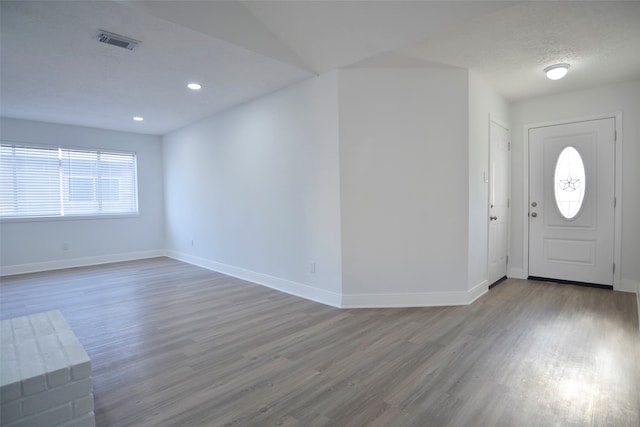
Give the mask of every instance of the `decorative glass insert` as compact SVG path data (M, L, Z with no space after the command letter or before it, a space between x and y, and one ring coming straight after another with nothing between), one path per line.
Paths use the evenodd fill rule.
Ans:
M554 177L554 182L555 198L557 206L560 212L565 219L573 219L580 211L584 200L586 179L584 164L582 158L579 153L574 147L568 146L562 150L557 160Z

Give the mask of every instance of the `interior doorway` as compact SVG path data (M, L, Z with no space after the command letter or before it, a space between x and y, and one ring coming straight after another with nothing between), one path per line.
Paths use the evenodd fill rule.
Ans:
M491 286L507 276L509 207L509 157L510 145L509 130L497 123L490 120L489 125L489 203L488 212L489 219L488 232L488 282Z

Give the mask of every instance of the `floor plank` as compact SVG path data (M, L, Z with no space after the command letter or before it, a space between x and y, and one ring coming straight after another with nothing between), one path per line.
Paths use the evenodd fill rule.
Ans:
M592 288L508 279L468 307L368 309L339 310L166 258L4 277L0 285L0 317L5 319L59 308L92 358L97 426L427 426L640 426L640 338L634 294Z

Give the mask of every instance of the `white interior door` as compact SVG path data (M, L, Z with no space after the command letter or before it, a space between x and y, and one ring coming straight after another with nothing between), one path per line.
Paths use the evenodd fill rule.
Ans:
M615 119L611 118L529 129L529 276L564 280L611 286L613 282L615 199Z
M509 206L508 195L509 167L509 131L494 122L490 122L489 143L489 210L488 279L490 285L506 276L507 272L507 253Z

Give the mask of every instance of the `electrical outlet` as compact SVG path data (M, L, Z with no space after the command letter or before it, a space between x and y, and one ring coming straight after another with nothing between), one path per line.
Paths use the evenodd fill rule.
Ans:
M65 251L69 250L69 244L66 242L64 242L62 246L62 249Z
M194 247L194 241L192 238L191 243L191 247Z

